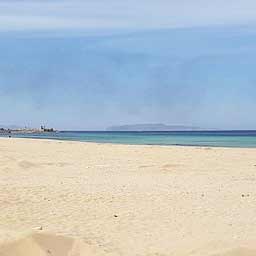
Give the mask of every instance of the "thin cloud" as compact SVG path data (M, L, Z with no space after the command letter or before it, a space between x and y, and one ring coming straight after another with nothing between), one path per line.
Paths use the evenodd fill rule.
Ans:
M115 0L103 1L96 0L94 1L36 1L0 1L0 31L35 30L82 29L143 29L166 28L189 27L219 25L223 24L227 25L244 24L250 24L256 22L256 2L251 0L201 1L203 0L175 0L171 1L163 0L158 1L146 0L137 1L133 0L124 2Z

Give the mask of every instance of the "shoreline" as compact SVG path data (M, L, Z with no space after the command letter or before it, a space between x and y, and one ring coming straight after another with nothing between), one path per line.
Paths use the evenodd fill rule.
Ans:
M28 140L33 140L37 141L37 140L41 141L70 142L74 143L73 142L89 144L93 144L112 145L131 146L139 146L144 147L142 146L149 147L161 147L180 148L178 147L185 148L201 148L205 149L209 148L214 149L241 149L252 150L256 150L256 146L254 147L246 147L226 146L222 146L202 145L187 145L161 144L136 144L120 143L106 142L86 141L78 140L52 139L48 138L22 137L15 137L1 136L0 134L0 140L3 139L16 139L23 140L21 139Z

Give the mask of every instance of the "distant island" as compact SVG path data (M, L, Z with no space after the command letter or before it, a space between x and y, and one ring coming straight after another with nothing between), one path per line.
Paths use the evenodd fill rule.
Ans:
M192 126L176 125L168 125L160 123L155 123L157 124L133 124L116 126L112 126L107 128L106 130L109 131L185 131L198 130L202 130L201 128Z

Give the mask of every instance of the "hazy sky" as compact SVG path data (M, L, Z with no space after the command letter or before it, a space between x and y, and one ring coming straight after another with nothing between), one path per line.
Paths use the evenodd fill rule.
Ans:
M71 1L24 1L0 1L0 124L12 124L34 126L44 124L60 129L101 129L116 124L139 123L158 123L191 125L209 128L238 129L256 129L256 71L256 0L224 0L209 1L205 0L115 1L111 0Z

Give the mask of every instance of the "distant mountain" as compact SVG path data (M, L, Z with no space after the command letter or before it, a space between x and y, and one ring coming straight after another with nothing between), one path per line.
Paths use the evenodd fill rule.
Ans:
M112 126L108 128L107 127L107 131L181 131L198 130L202 130L198 127L189 126L177 125L167 125L159 123L155 124L134 124L128 125Z

